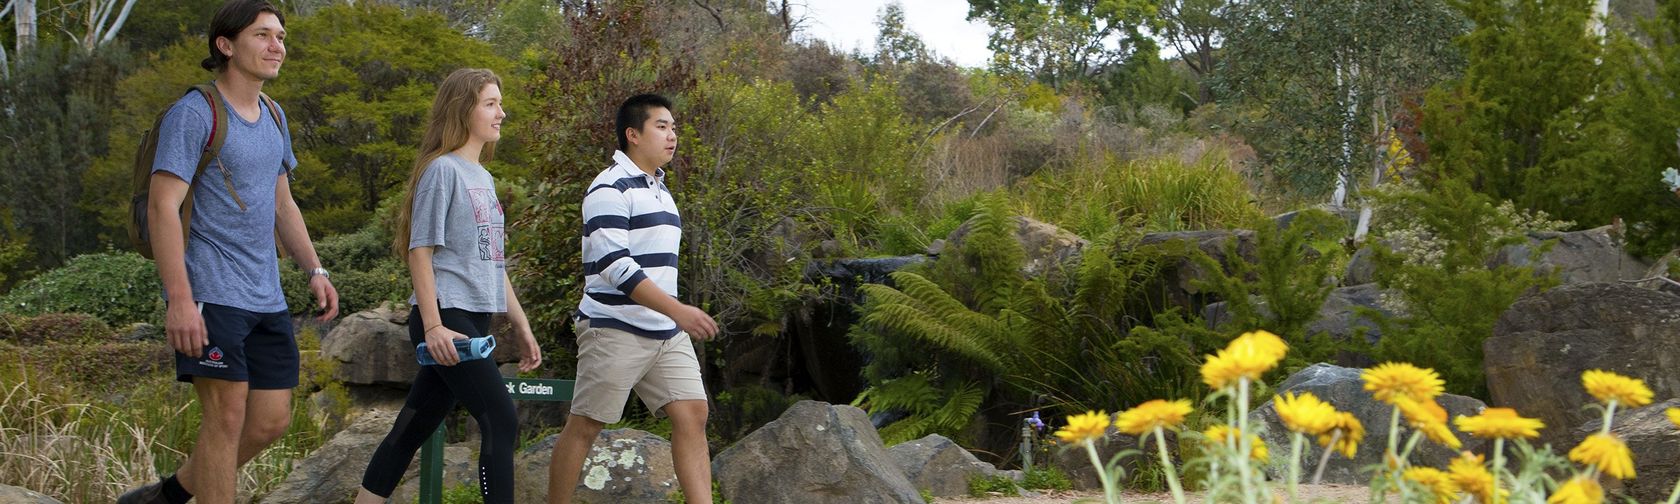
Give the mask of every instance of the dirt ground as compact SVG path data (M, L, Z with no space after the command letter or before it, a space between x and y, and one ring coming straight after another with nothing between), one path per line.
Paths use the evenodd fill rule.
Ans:
M1030 497L946 498L935 499L934 503L1036 504L1045 504L1084 503L1101 504L1103 495L1100 491L1069 491L1067 492L1047 492L1037 497ZM1369 495L1365 486L1328 485L1303 485L1298 489L1300 502L1360 503L1369 501ZM1172 496L1167 493L1144 493L1126 492L1121 501L1128 503L1172 503ZM1202 502L1200 492L1188 492L1185 499L1189 502Z

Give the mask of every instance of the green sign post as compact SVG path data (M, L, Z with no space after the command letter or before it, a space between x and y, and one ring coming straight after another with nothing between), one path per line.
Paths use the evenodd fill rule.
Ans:
M440 504L442 500L442 473L445 426L440 426L422 447L420 455L421 459L419 493L419 504ZM508 392L515 401L571 401L574 388L574 380L510 378L503 380Z

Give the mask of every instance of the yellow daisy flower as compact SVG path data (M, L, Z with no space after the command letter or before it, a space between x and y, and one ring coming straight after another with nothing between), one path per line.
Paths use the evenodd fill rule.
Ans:
M1594 434L1589 436L1568 453L1569 460L1593 466L1609 476L1619 479L1627 479L1635 477L1635 470L1630 449L1619 439L1612 435Z
M1680 407L1676 407L1674 408L1670 408L1665 411L1667 418L1678 428L1680 428Z
M1559 486L1553 494L1547 500L1547 504L1602 504L1604 495L1602 487L1593 479L1580 477L1576 477Z
M1642 407L1651 403L1654 394L1645 384L1642 380L1626 377L1613 372L1598 370L1590 370L1582 373L1582 382L1588 393L1604 403L1614 400L1622 405L1632 408Z
M1495 504L1493 493L1494 481L1492 474L1484 464L1485 457L1466 451L1459 457L1452 460L1448 469L1449 476L1460 490L1475 497L1480 504ZM1507 491L1500 489L1498 501L1503 502L1508 495Z
M1544 427L1543 421L1536 419L1520 417L1513 408L1488 408L1475 417L1460 416L1455 419L1455 425L1462 431L1473 436L1489 439L1501 439L1534 438L1538 437L1538 430Z
M1459 489L1448 474L1434 468L1426 467L1411 467L1404 471L1403 478L1418 484L1428 489L1437 504L1450 504L1454 501Z
M1455 450L1461 448L1462 444L1448 427L1446 423L1448 415L1444 409L1432 399L1422 402L1415 401L1399 395L1396 399L1395 404L1400 410L1410 427L1421 432L1432 441Z
M1317 441L1320 447L1329 447L1333 437L1336 443L1332 449L1339 451L1348 458L1352 459L1357 454L1357 449L1365 434L1362 424L1351 412L1337 412L1332 428L1320 434ZM1335 432L1340 432L1340 436L1332 436Z
M1391 363L1377 365L1362 372L1361 377L1364 382L1364 389L1372 393L1375 398L1386 403L1395 404L1395 399L1402 397L1417 401L1425 401L1432 400L1444 392L1444 382L1435 371L1405 363Z
M1189 400L1168 401L1164 400L1151 400L1120 414L1116 424L1117 430L1130 435L1139 436L1151 432L1157 428L1176 429L1193 409Z
M1280 396L1274 396L1273 402L1275 410L1282 422L1289 430L1309 435L1316 435L1324 433L1335 426L1337 419L1337 412L1332 405L1321 400L1309 392L1303 392L1298 395L1291 393Z
M1247 378L1251 381L1258 381L1264 373L1272 369L1287 352L1287 345L1282 339L1271 333L1264 331L1257 331L1244 334L1233 340L1226 348L1206 357L1201 373L1204 383L1215 389L1222 389L1235 384L1241 378Z
M1216 424L1202 432L1209 444L1216 446L1222 446L1227 442L1231 441L1233 435L1241 435L1240 429L1222 424ZM1269 462L1269 452L1263 441L1256 435L1250 434L1248 438L1251 448L1251 459L1263 463Z
M1093 412L1089 411L1085 414L1068 417L1068 424L1054 433L1062 442L1077 443L1093 440L1102 437L1110 425L1110 415L1103 411Z

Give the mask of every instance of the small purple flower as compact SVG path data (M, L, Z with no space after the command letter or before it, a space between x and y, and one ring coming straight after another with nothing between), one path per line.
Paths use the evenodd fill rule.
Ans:
M1024 420L1036 430L1041 431L1045 428L1045 424L1041 419L1039 414L1036 410L1031 417Z

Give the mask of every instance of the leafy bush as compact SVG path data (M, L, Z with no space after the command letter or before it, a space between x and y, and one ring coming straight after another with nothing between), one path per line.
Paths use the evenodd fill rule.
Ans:
M0 299L0 306L7 311L28 315L47 313L82 313L93 314L114 327L136 322L160 322L165 310L156 268L153 262L131 252L108 252L77 256L61 267L44 273L18 286Z
M1083 163L1066 170L1044 170L1020 182L1017 205L1022 215L1054 224L1084 236L1097 236L1131 216L1139 216L1143 225L1151 231L1170 231L1232 228L1248 224L1263 216L1246 181L1219 156L1206 156L1196 163L1188 164L1169 158L1124 162L1113 159L1100 163Z
M1323 303L1337 285L1333 280L1345 263L1345 253L1337 240L1348 234L1347 222L1322 210L1302 210L1285 228L1265 219L1255 223L1256 258L1252 262L1238 253L1236 240L1229 241L1224 255L1229 268L1198 250L1195 259L1201 270L1211 273L1211 279L1197 282L1222 300L1230 317L1220 329L1223 333L1236 334L1263 327L1285 339L1293 350L1281 369L1289 373L1315 363L1332 361L1338 350L1359 350L1365 341L1357 338L1346 342L1331 341L1322 334L1308 334L1307 325L1316 320Z
M8 341L15 344L29 346L45 343L71 343L75 344L107 342L113 340L116 335L106 322L90 315L49 313L31 317L8 315L0 315L0 341Z
M1052 466L1036 467L1026 471L1021 486L1030 490L1072 490L1072 482L1068 475L1059 468Z
M994 493L1006 496L1014 496L1019 495L1016 483L1012 478L1006 475L1000 475L988 477L976 475L969 479L968 492L971 497L986 497Z
M1556 229L1566 224L1550 222L1543 213L1535 215L1516 210L1509 202L1500 204L1457 181L1449 180L1432 192L1403 188L1380 197L1384 214L1392 216L1378 224L1375 242L1376 280L1381 287L1397 291L1400 295L1384 299L1397 314L1391 317L1369 309L1361 312L1378 323L1384 335L1375 350L1377 359L1411 362L1438 370L1454 393L1484 398L1488 395L1482 369L1483 341L1492 334L1494 322L1520 295L1557 285L1556 274L1538 275L1532 267L1504 264L1489 270L1486 260L1506 245L1527 242L1527 231ZM1531 265L1550 248L1549 244L1531 250Z
M976 413L1022 409L1042 401L1069 412L1102 402L1133 404L1152 394L1190 393L1205 333L1149 330L1149 325L1178 319L1172 310L1163 319L1149 302L1161 264L1184 256L1165 247L1138 246L1136 233L1117 228L1087 247L1077 268L1040 279L1023 276L1024 255L1002 196L992 196L979 205L969 236L920 273L905 270L892 274L893 286L867 284L859 321L848 336L871 357L863 372L869 386L854 402L874 414L897 413L902 418L881 428L882 439L891 444L935 433L973 443L975 426L1011 425L1015 419L991 421ZM996 436L1014 438L1013 429L997 429Z

